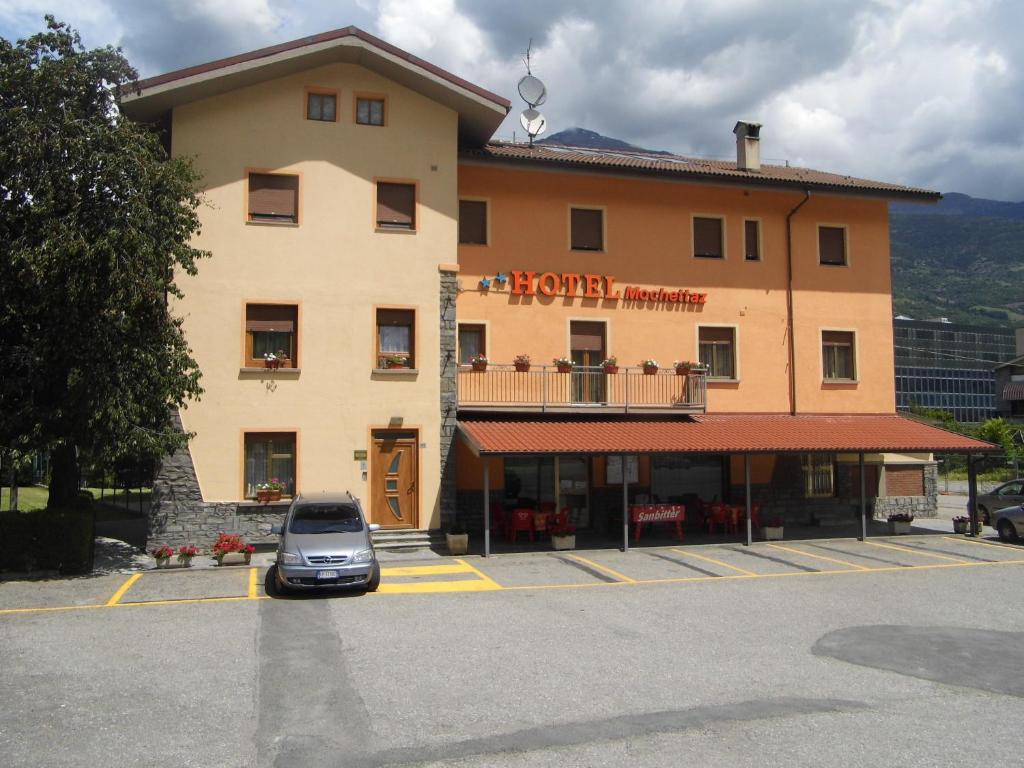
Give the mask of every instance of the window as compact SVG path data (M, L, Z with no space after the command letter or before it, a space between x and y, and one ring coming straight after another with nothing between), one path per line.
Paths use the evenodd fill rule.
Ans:
M571 250L600 251L604 250L603 227L603 210L597 209L570 208Z
M377 228L399 230L415 230L416 185L409 183L377 182Z
M698 331L699 337L699 354L700 362L708 369L708 376L712 378L735 379L735 329L719 327L700 327Z
M826 226L819 226L818 231L820 263L824 265L847 265L846 242L846 231L844 227Z
M414 344L415 338L415 311L410 309L378 309L376 313L377 337L376 355L378 368L415 368Z
M291 368L298 368L297 321L298 307L292 305L246 304L245 366L264 366L273 354L273 361L279 361L276 367Z
M724 258L723 220L721 218L693 217L694 256L708 258Z
M337 97L336 93L315 92L307 92L307 98L306 119L315 121L334 122L337 120Z
M298 224L298 201L299 179L297 175L250 173L248 177L248 221Z
M802 461L802 467L806 498L815 498L830 497L834 495L834 455L825 453L803 454Z
M459 364L465 365L470 364L471 358L477 355L486 355L486 341L485 326L480 324L460 324L458 328L458 354Z
M760 222L756 220L744 220L744 252L745 260L750 261L759 261L761 258L760 233Z
M856 379L855 364L854 333L850 331L822 331L822 338L823 378L827 380L842 380L847 381Z
M385 99L381 97L356 97L356 123L364 125L385 126Z
M245 452L244 465L244 494L246 498L256 498L259 485L273 481L280 483L283 495L294 496L296 491L296 436L294 432L276 432L272 433L246 433L244 439Z
M487 203L483 201L459 200L459 244L471 244L486 245L488 241L487 234Z

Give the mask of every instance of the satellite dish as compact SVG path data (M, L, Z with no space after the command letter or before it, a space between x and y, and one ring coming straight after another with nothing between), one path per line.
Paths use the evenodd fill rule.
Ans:
M546 120L540 112L532 108L528 108L521 113L520 120L521 125L530 137L532 142L532 138L539 135L545 131L546 127Z
M544 104L546 100L546 87L540 79L530 74L526 74L518 83L518 90L521 97L530 107L536 107Z

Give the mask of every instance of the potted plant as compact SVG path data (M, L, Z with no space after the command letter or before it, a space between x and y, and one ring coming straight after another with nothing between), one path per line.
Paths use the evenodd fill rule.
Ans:
M782 540L784 533L784 521L780 516L776 516L767 520L760 530L762 539L767 541L776 540Z
M282 496L283 485L279 479L273 478L271 481L257 485L257 501L261 503L267 503L273 501L279 501Z
M970 521L968 517L964 516L954 516L952 519L954 533L965 534L968 532Z
M194 545L182 545L177 552L177 559L179 564L183 567L191 567L192 559L199 554L199 549Z
M251 558L251 554L256 550L254 546L245 544L240 535L234 534L228 534L221 532L211 549L211 554L216 561L218 566L222 566L226 557L229 555L238 554L242 556L242 560L248 564Z
M244 545L241 551L244 557L244 563L247 565L251 563L251 556L255 553L256 549L254 545L248 544L249 545Z
M659 365L656 360L650 359L646 359L639 362L643 369L643 373L646 375L653 375L657 373L659 369Z
M482 372L487 370L488 361L487 357L482 354L478 354L471 357L470 361L473 371Z
M556 366L558 373L570 373L576 364L568 357L563 356L552 359L552 363Z
M575 529L572 525L566 524L557 524L550 529L551 542L553 549L558 551L575 549Z
M690 374L692 372L702 370L703 368L699 362L695 362L683 360L684 361L674 361L673 366L677 375L685 376Z
M891 535L903 535L911 533L911 524L914 519L914 515L906 513L895 513L888 516L889 530Z
M604 374L617 374L619 369L616 356L610 356L601 362L601 364Z
M446 539L448 550L451 555L464 555L468 553L469 534L457 517L446 533Z
M169 546L165 545L158 548L151 550L150 554L153 556L156 561L157 568L164 568L168 567L171 557L174 553L174 549Z
M530 370L531 362L530 357L525 354L518 354L513 360L513 364L517 372L527 372Z
M383 358L384 367L387 369L399 369L408 368L409 364L409 358L402 355L388 355Z

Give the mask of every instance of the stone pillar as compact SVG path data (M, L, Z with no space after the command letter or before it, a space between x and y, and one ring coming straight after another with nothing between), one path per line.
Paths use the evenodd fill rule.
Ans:
M439 447L441 474L440 487L440 511L442 528L447 528L455 522L456 512L456 495L455 438L457 403L456 379L457 365L456 350L457 328L456 323L457 265L440 265L439 315L440 329L440 442Z

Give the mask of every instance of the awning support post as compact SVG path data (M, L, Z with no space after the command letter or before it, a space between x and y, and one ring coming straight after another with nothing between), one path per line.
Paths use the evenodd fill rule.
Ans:
M865 472L864 453L859 453L859 471L860 493L860 507L861 529L860 541L865 541L867 536L866 507L866 483Z
M624 453L621 458L622 462L622 470L623 508L622 512L623 516L623 544L622 551L627 552L629 548L629 530L628 485L627 456Z
M977 504L977 469L971 455L967 453L968 487L968 505L970 525L969 535L973 537L978 537L981 532L978 519Z
M485 455L483 458L483 482L484 504L484 557L489 557L490 553L490 497L489 460Z
M752 542L752 509L751 486L751 467L750 454L744 454L744 461L745 487L746 511L746 546L751 546Z

